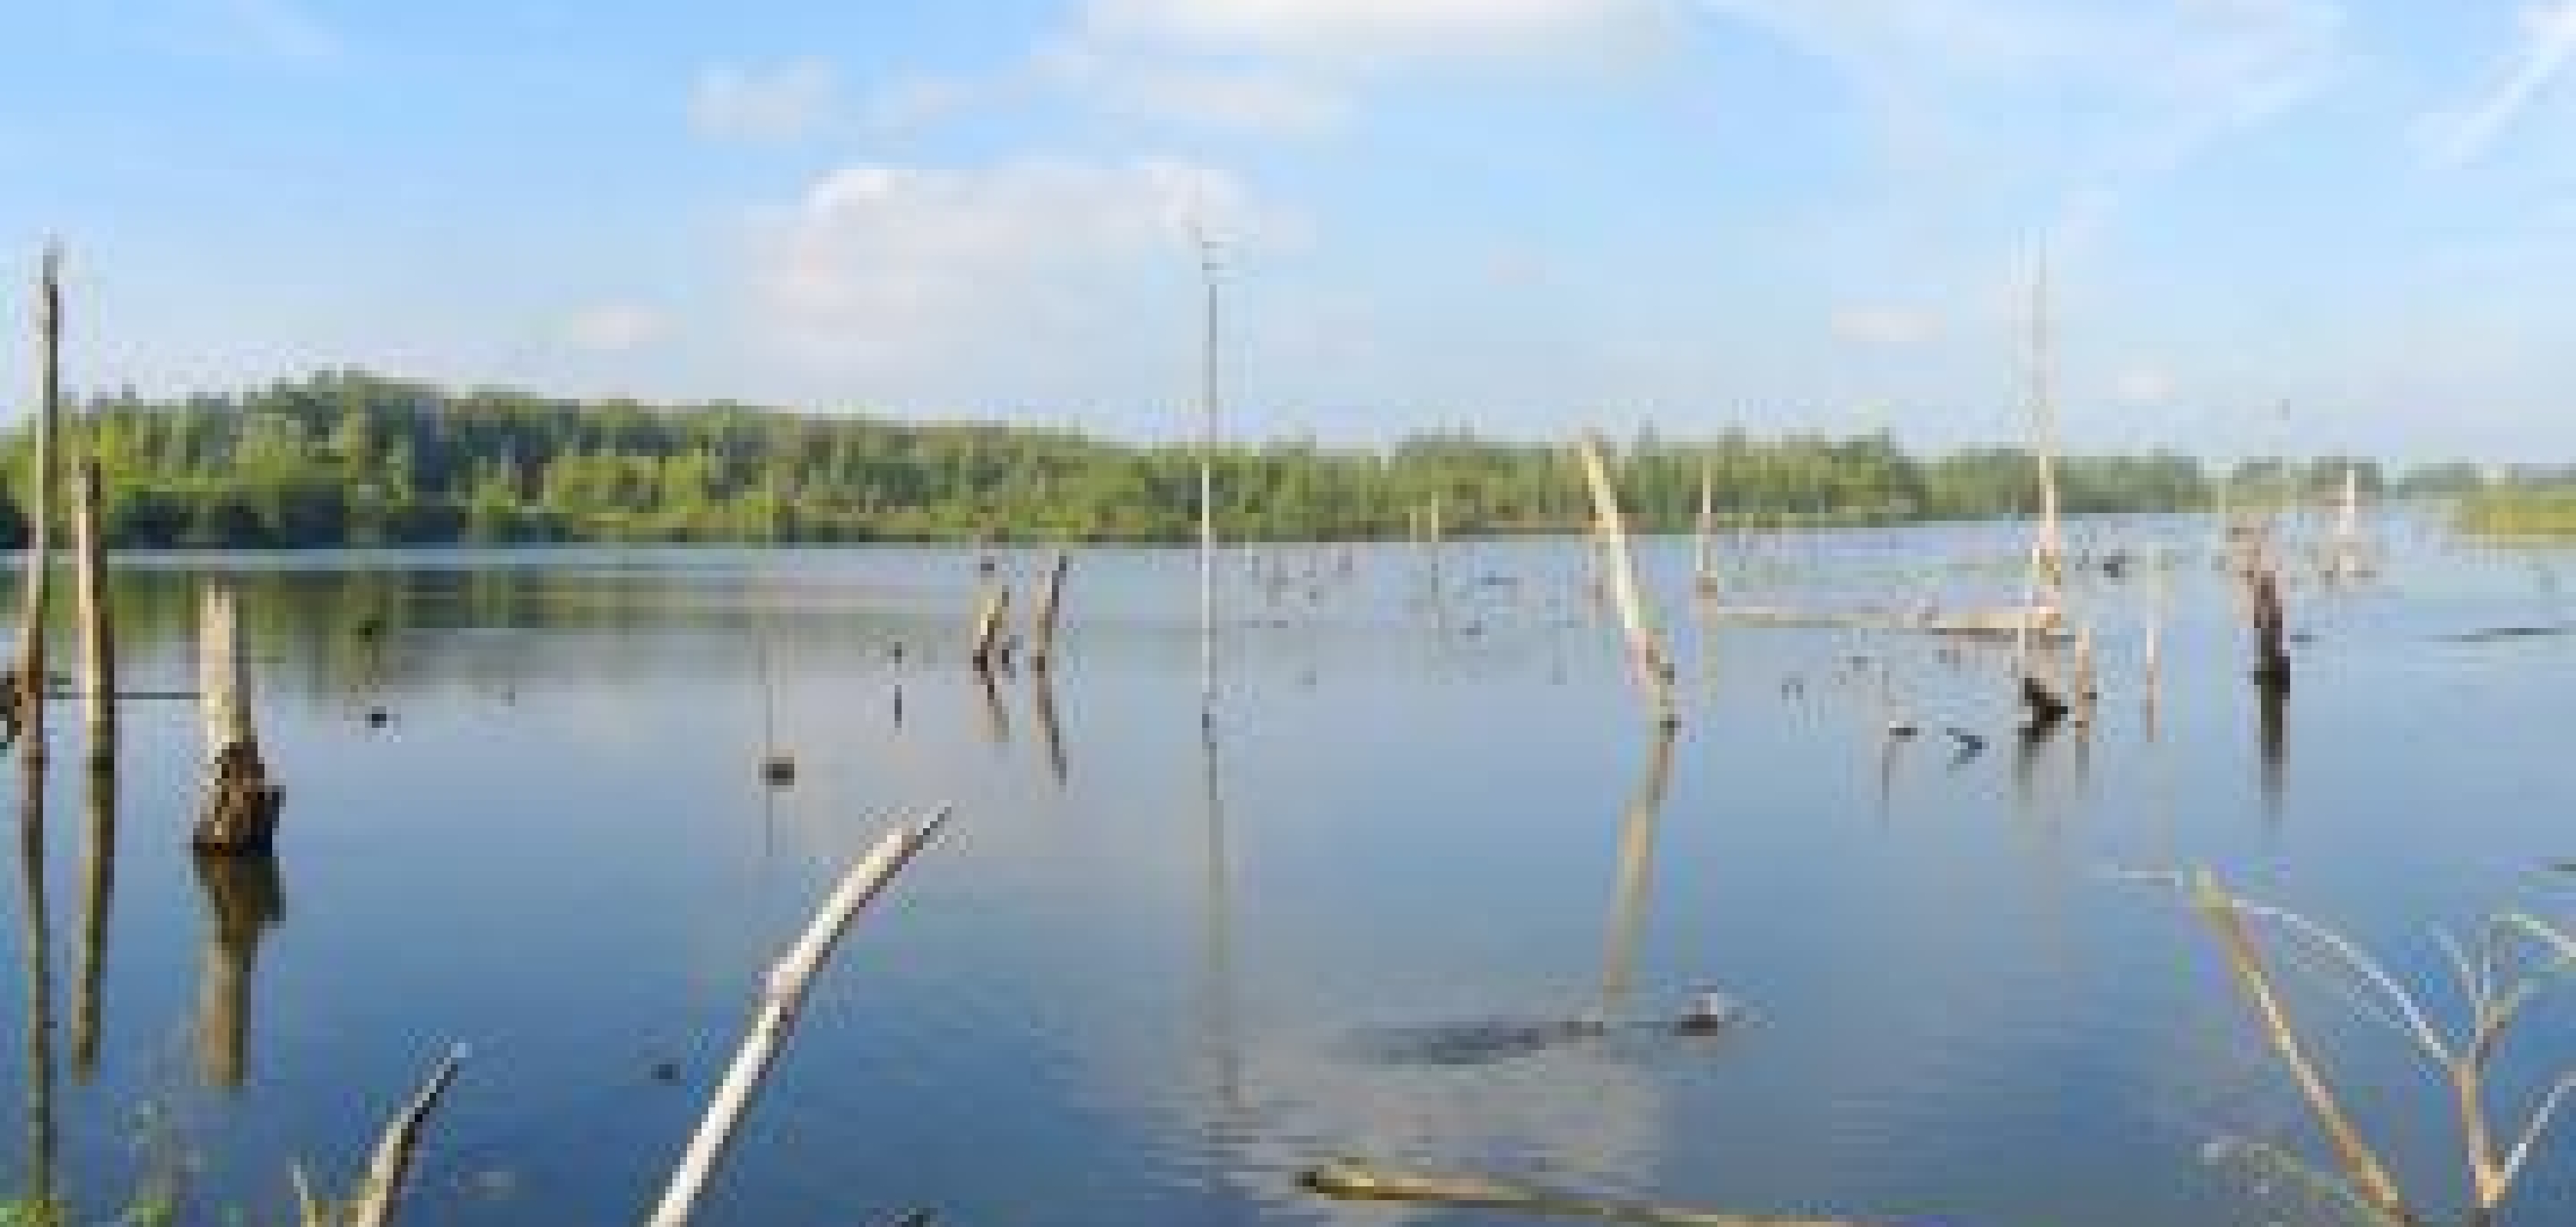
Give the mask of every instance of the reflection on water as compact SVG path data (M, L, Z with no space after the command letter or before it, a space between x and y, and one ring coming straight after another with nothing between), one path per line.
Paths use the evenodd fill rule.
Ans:
M87 823L82 855L81 937L72 1026L72 1069L85 1081L95 1069L98 1058L101 1002L115 877L117 832L116 811L116 775L111 748L107 757L91 755L84 785Z
M1317 1204L1292 1175L1333 1154L1516 1177L1620 1200L1847 1212L1860 1219L2181 1227L2246 1220L2242 1191L2198 1164L2213 1135L2297 1118L2189 920L2105 871L2207 864L2261 896L2375 934L2522 904L2555 916L2576 898L2527 870L2570 855L2561 818L2576 789L2553 744L2576 639L2459 636L2528 612L2525 565L2429 542L2386 560L2405 586L2358 587L2312 607L2324 633L2302 654L2298 774L2278 703L2247 720L2234 596L2212 566L2175 569L2153 705L2114 667L2091 719L2021 739L2007 651L1851 629L1702 624L1684 726L1643 743L1616 639L1581 633L1580 542L1450 542L1430 593L1416 546L1244 553L1233 598L1223 743L1196 721L1195 558L1185 550L1086 552L1055 669L992 679L901 645L951 642L979 593L973 555L942 550L604 551L233 558L269 758L297 781L299 817L273 862L192 859L184 835L199 763L189 703L130 700L116 775L23 776L21 877L28 1058L0 1076L29 1106L27 1188L124 1186L127 1121L156 1096L155 1047L186 1051L211 1086L196 1150L209 1205L266 1206L297 1148L368 1135L379 1111L345 1090L407 1079L424 1033L474 1041L490 1077L458 1088L419 1169L423 1221L546 1225L627 1217L697 1115L699 1087L648 1071L711 1066L780 933L873 831L867 815L955 800L959 834L871 913L823 980L710 1217L808 1222L820 1207L926 1201L959 1222L1506 1222L1472 1212ZM1914 594L1959 609L2011 599L2026 542L2007 526L1822 532L1755 541L1764 605L1856 610ZM185 691L197 559L144 564L119 580L130 689ZM45 899L79 898L69 1078L56 1084ZM1684 991L1710 982L1759 1007L1718 1046L1670 1033ZM1692 599L1687 542L1643 541L1641 563L1667 612ZM2567 1164L2546 1156L2519 1196L2535 1225L2576 1208ZM742 758L760 732L796 743L797 788L762 789ZM2350 1085L2404 1087L2402 1057L2335 1051ZM41 812L86 813L81 857L49 865ZM2535 1006L2530 1051L2576 1051L2576 1025ZM2096 627L2103 661L2138 660L2138 643ZM2105 520L2103 540L2175 529ZM320 925L281 923L285 892Z
M45 760L38 742L29 741L20 758L21 791L19 817L22 914L21 934L25 969L25 1090L28 1109L28 1147L24 1160L24 1199L42 1217L58 1202L56 1172L58 1151L53 999L46 876Z
M2288 752L2286 719L2289 687L2285 684L2270 684L2259 682L2255 685L2257 716L2257 738L2260 788L2266 816L2277 824L2284 810L2284 792Z
M1658 827L1669 783L1672 751L1677 731L1671 725L1659 725L1649 746L1641 779L1627 806L1619 830L1618 870L1603 957L1598 1016L1605 1023L1624 1020L1633 983L1637 949L1651 893Z
M278 860L265 856L232 856L200 853L194 856L195 873L204 898L207 919L199 981L196 1032L200 1074L209 1086L227 1089L240 1087L247 1072L255 974L259 953L272 928L283 918L283 889Z

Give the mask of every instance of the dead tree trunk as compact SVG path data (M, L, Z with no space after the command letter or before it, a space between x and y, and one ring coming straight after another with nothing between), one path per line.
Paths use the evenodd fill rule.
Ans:
M992 589L985 598L975 626L969 658L970 662L978 672L989 672L998 664L1004 663L1001 652L1000 639L1010 602L1010 590L1006 583Z
M0 722L11 736L26 736L30 755L42 757L44 737L44 706L48 685L46 639L51 553L51 529L56 506L54 447L59 418L60 391L59 374L60 329L59 247L47 248L39 283L37 310L40 347L40 402L28 505L28 550L22 582L20 655L15 672L9 683Z
M1069 552L1059 548L1055 553L1041 591L1035 617L1034 636L1031 663L1036 671L1043 673L1050 668L1054 658L1062 585L1069 568Z
M206 789L193 841L198 851L226 855L267 856L271 851L283 790L269 781L252 722L248 676L243 664L237 602L231 587L211 583L201 592L200 687L208 759Z
M113 631L107 592L105 549L101 522L102 476L95 458L84 460L80 472L74 523L76 566L76 594L83 644L83 707L89 763L98 770L113 766L116 734L116 675Z
M2291 676L2290 658L2286 646L2285 618L2275 572L2267 563L2257 570L2251 582L2251 616L2256 643L2256 661L2252 676L2257 684L2268 689L2287 689Z

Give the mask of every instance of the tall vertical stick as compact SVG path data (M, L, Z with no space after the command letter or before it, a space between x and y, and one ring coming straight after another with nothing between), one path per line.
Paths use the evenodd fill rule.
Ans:
M1034 640L1031 662L1036 672L1043 673L1050 669L1054 656L1062 585L1069 568L1069 552L1059 548L1054 555L1040 593L1035 617Z
M1701 595L1714 595L1717 590L1715 559L1714 459L1704 454L1701 458L1694 566L1694 586Z
M689 1220L699 1195L768 1070L790 1034L808 984L852 920L935 835L945 821L948 812L944 806L919 824L900 825L888 832L844 878L814 916L801 937L769 972L760 1008L648 1222L649 1227L677 1227Z
M55 505L56 464L54 454L60 407L59 355L61 331L59 270L61 255L60 245L49 245L44 253L37 301L40 365L40 409L27 518L29 531L26 570L22 578L21 649L12 698L18 727L28 740L27 753L40 758L44 752L44 706L47 687L46 618L48 614L52 524Z
M1587 433L1578 439L1577 453L1592 496L1603 561L1634 669L1662 724L1675 726L1680 721L1673 691L1672 668L1643 602L1622 510L1597 436Z
M2063 547L2060 524L2060 507L2056 468L2055 397L2053 362L2049 256L2045 248L2040 252L2032 286L2031 323L2031 391L2034 439L2041 505L2041 524L2034 545L2034 563L2042 608L2053 611L2062 608L2064 580Z
M102 475L95 457L83 460L79 473L74 528L76 563L76 595L83 645L83 709L89 761L94 770L113 768L116 731L116 675L113 635L106 585L105 549L101 519Z
M1221 268L1215 243L1203 230L1196 234L1203 288L1202 381L1201 393L1202 441L1199 463L1199 527L1200 563L1201 713L1203 725L1213 726L1216 695L1216 550L1214 462L1219 435L1220 380L1219 363L1219 276Z

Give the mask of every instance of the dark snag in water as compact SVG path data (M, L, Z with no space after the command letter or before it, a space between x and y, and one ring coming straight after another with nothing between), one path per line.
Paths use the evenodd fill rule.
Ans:
M2291 665L2286 646L2285 621L2276 574L2266 565L2251 578L2251 618L2256 640L2257 657L2252 676L2257 684L2268 689L2286 689L2290 683Z
M2023 732L2031 737L2043 737L2054 730L2071 713L2072 707L2035 673L2025 672L2020 681L2020 697L2026 713Z

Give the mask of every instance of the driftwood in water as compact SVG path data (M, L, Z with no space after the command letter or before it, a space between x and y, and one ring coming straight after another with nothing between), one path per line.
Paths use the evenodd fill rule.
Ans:
M1001 634L1006 621L1010 598L1010 587L1006 583L994 586L986 595L976 621L969 653L970 663L979 671L989 671L1001 662Z
M193 842L198 851L217 854L263 856L272 852L283 790L269 780L253 724L248 675L244 666L237 601L230 587L212 583L202 591L200 615L200 699L205 728L207 781Z
M851 869L819 909L800 938L769 972L763 992L761 1007L671 1177L668 1186L648 1220L649 1227L675 1227L690 1220L696 1202L771 1065L788 1040L809 983L852 920L939 831L950 812L943 805L922 822L895 826Z
M116 673L113 631L108 601L105 550L101 519L102 479L100 467L93 457L83 461L78 476L74 525L76 601L83 649L82 698L88 758L94 769L113 763L116 732Z
M1307 1169L1299 1179L1309 1190L1338 1199L1397 1201L1507 1210L1527 1214L1590 1218L1609 1221L1694 1227L1860 1227L1854 1220L1808 1216L1743 1214L1594 1199L1476 1175L1451 1175L1381 1167L1353 1159L1339 1159Z
M1631 660L1642 688L1648 693L1660 724L1677 725L1679 718L1674 691L1674 670L1642 598L1621 506L1597 437L1587 433L1578 440L1576 451L1591 495L1610 591L1621 621Z
M1069 551L1058 549L1054 554L1040 592L1034 619L1031 664L1036 671L1044 673L1053 663L1060 610L1061 590L1070 565Z
M26 736L28 755L40 758L44 751L44 702L48 686L47 647L52 525L57 517L55 448L60 408L59 358L61 331L59 271L60 247L49 246L44 254L37 301L40 370L39 411L26 518L28 529L26 560L22 573L20 647L17 664L0 707L0 721L10 736Z
M372 1155L367 1171L344 1219L348 1227L382 1227L391 1222L416 1144L426 1119L454 1077L467 1051L462 1045L451 1048L400 1112L390 1119Z

